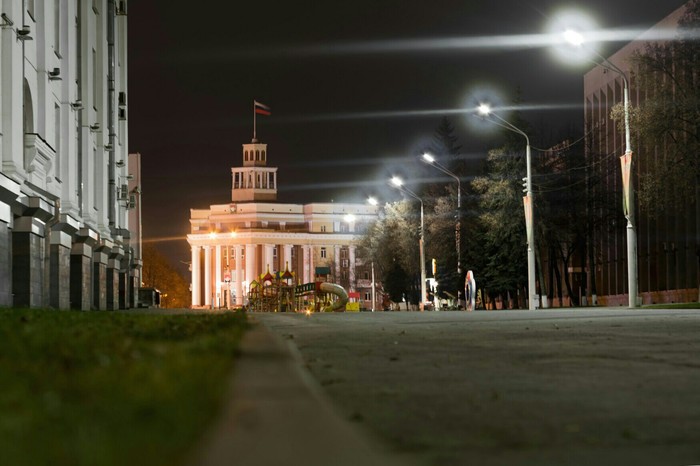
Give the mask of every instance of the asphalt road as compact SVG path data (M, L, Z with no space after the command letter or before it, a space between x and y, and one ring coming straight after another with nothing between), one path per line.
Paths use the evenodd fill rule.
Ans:
M447 312L396 312L313 314L254 314L258 321L296 346L309 370L330 397L341 416L358 425L402 455L409 454L424 465L700 465L700 310L630 310L621 308L588 310Z

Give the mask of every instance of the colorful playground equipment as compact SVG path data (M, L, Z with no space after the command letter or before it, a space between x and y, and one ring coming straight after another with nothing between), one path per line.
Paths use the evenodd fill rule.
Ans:
M272 273L269 270L250 283L247 299L247 310L257 312L323 312L344 311L348 300L348 294L342 286L326 282L314 282L297 285L295 281L295 274L287 269L282 273L278 272Z

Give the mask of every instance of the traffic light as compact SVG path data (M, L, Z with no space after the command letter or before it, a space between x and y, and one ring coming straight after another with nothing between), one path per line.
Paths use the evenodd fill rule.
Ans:
M522 177L523 185L523 192L526 193L528 192L527 185L528 185L527 181L528 179L529 178L525 177L523 179Z

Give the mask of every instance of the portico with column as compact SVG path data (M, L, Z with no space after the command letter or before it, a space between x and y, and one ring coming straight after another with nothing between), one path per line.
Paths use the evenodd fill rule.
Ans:
M355 265L355 244L360 240L354 229L344 228L346 215L354 216L356 224L368 224L376 219L377 207L364 204L336 203L292 204L277 201L277 168L267 166L268 156L267 146L256 139L249 144L243 144L242 166L232 168L232 191L231 202L211 205L206 209L190 209L190 234L186 237L191 247L191 284L192 304L194 308L222 306L222 274L229 270L236 306L244 305L252 282L268 271L284 273L287 268L295 275L297 284L313 282L316 278L316 267L330 267L335 262L336 276L329 279L338 281L341 266L348 268L348 277L341 286L354 287ZM340 251L351 247L348 262L345 266L340 263ZM319 257L322 246L326 248L329 257Z

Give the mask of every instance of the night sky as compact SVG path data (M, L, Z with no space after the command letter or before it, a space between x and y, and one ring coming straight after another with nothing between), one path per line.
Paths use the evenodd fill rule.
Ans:
M142 153L144 242L154 240L175 264L190 260L185 236L189 231L189 209L230 202L231 167L242 164L242 144L250 142L253 133L252 108L254 98L272 108L271 117L258 116L258 140L268 144L268 165L278 166L278 200L284 203L363 201L368 194L399 197L385 190L387 176L398 172L411 179L439 178L440 172L430 173L417 160L418 153L430 139L442 116L451 117L467 160L483 158L496 136L472 130L467 125L475 117L458 112L473 104L475 92L488 87L497 90L505 103L511 103L519 90L523 106L559 106L521 113L537 131L555 138L570 128L582 129L583 73L592 66L573 67L556 60L547 48L516 41L506 46L496 46L495 36L545 33L552 18L564 6L578 6L593 15L602 29L647 29L686 2L682 0L592 0L565 3L560 1L384 0L315 1L257 0L179 2L154 0L129 2L129 151ZM435 47L456 38L482 38L485 47ZM621 47L625 42L603 44L601 51L606 56Z

